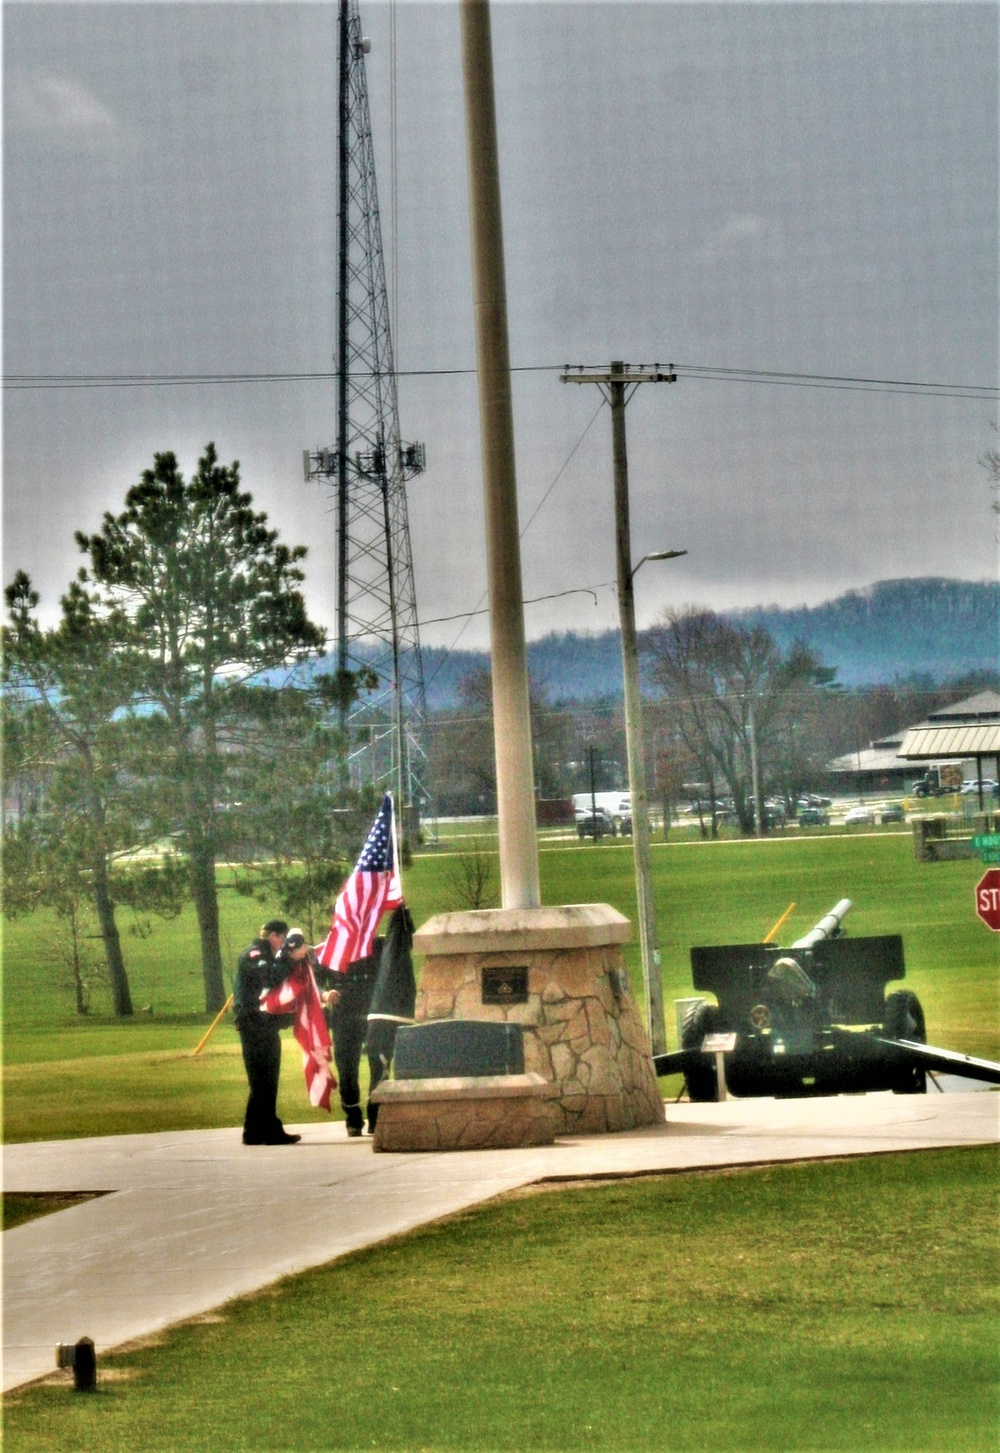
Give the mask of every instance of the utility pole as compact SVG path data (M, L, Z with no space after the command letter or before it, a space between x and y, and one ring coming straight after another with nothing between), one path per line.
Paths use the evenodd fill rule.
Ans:
M633 568L631 554L625 408L639 384L649 382L676 382L676 374L670 369L626 366L623 362L612 362L608 370L564 372L562 382L596 383L610 402L612 417L617 578L624 687L625 723L632 816L632 829L642 965L650 1042L653 1055L666 1053L666 1045L661 968L651 879L648 808L637 639L634 604L634 577L646 560L675 558L686 551L664 551L648 554Z
M539 908L541 901L534 796L534 778L523 610L501 207L489 5L486 0L460 0L473 265L473 282L486 531L502 908Z
M748 727L751 757L751 780L754 799L754 812L755 834L757 838L763 837L763 807L761 799L761 790L754 704L754 695L751 691L748 697Z

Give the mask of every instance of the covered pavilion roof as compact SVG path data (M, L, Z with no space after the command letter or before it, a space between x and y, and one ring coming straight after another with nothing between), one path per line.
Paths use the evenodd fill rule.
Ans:
M922 760L957 758L962 759L1000 754L1000 693L985 691L932 713L925 721L906 731L898 752L900 757L909 760Z

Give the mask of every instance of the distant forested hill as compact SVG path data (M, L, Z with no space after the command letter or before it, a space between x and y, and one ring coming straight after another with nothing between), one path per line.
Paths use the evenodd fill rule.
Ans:
M817 607L790 609L760 607L733 614L734 621L765 626L783 649L798 639L805 641L829 665L836 666L843 685L886 683L920 673L940 682L976 671L1000 669L1000 583L973 582L927 577L880 582L863 591L853 591Z
M1000 584L927 577L880 582L815 607L757 607L729 614L730 620L766 627L785 650L798 638L812 647L826 665L837 668L839 682L847 687L891 683L921 674L940 684L977 671L1000 671ZM621 695L622 686L619 633L609 632L551 634L527 644L529 670L551 704ZM461 679L489 665L488 653L427 647L422 651L429 710L454 708Z
M527 644L528 668L533 681L541 688L546 700L554 704L564 701L589 700L622 694L620 643L618 632L608 631L601 633L578 633L550 634ZM442 648L424 647L422 652L429 711L456 706L460 681L475 671L489 668L489 655L485 652L459 651L448 652Z

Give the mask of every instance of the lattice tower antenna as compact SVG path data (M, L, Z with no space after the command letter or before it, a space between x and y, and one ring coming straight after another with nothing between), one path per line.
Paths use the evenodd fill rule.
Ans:
M337 672L374 671L379 684L343 715L355 745L350 759L353 782L391 783L401 806L416 806L424 796L420 778L426 710L405 483L425 470L424 445L401 441L365 63L371 44L362 34L358 0L338 0L339 41L337 380L337 435L335 447L303 452L305 478L332 481L336 505L337 575Z

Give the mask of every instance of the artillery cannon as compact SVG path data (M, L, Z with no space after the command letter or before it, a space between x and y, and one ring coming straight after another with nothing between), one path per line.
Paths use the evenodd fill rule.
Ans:
M902 938L896 935L848 939L841 937L843 919L853 905L844 898L810 932L785 949L766 943L691 948L693 987L715 994L717 1006L698 999L686 1012L679 1051L653 1057L657 1076L682 1072L691 1101L713 1101L719 1092L713 1044L706 1048L707 1036L728 1035L732 1046L725 1055L725 1087L736 1096L804 1096L884 1090L902 1094L925 1093L927 1070L938 1070L1000 1084L1000 1065L927 1045L924 1012L916 995L907 989L885 993L887 983L905 978Z

